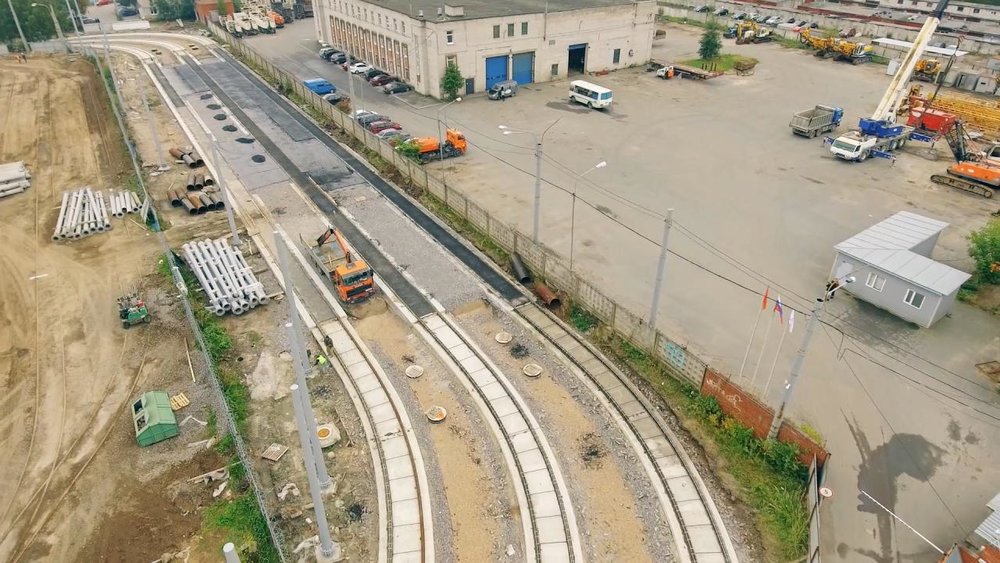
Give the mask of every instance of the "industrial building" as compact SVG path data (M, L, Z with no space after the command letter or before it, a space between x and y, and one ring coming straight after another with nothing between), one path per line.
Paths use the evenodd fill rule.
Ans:
M455 64L465 79L463 94L482 92L497 82L511 78L521 84L563 79L575 74L603 72L642 64L650 59L656 10L654 1L606 0L469 0L456 5L424 0L321 0L315 5L317 19L329 24L320 28L320 39L402 79L421 93L441 98L440 82L447 64Z
M857 278L857 283L843 286L843 290L898 317L924 327L929 327L950 312L960 287L970 278L969 274L933 260L930 257L940 233L949 224L910 212L902 211L834 246L837 254L830 279L841 279L849 275Z

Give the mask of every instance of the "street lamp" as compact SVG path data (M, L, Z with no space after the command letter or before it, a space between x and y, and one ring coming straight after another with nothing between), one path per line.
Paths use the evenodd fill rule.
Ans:
M30 7L39 7L43 6L48 8L59 39L63 42L67 53L71 52L69 45L63 34L63 32L56 16L54 9L50 4L44 3L32 3Z
M586 171L578 175L575 179L572 193L571 218L571 230L570 253L570 259L569 268L571 273L573 270L574 245L575 231L575 205L577 197L576 195L578 183L583 177L597 169L605 168L607 165L607 161L601 161Z
M498 129L502 130L504 135L508 135L517 133L532 135L535 142L535 150L536 164L533 215L532 241L537 244L539 237L540 209L541 187L541 166L543 154L543 144L544 136L561 118L559 118L545 129L540 135L531 131L514 129L503 125L499 125Z
M442 105L437 112L436 119L437 117L438 134L439 140L442 139L442 120L441 121L442 112L449 106L455 103L462 101L462 97L458 97L451 101ZM440 161L443 162L444 158L444 151L440 149L439 153L440 157ZM443 139L439 142L444 142Z
M826 287L823 297L817 298L812 310L812 314L808 324L801 344L793 361L789 377L782 400L770 427L767 437L769 439L776 439L778 432L783 421L785 410L791 398L795 384L799 376L812 335L820 320L826 302L833 297L834 293L843 286L854 282L856 277L848 275L841 279L834 279Z

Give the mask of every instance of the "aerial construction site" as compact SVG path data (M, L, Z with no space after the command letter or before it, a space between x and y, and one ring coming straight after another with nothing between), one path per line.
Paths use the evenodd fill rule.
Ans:
M0 429L0 561L438 561L627 562L941 561L952 551L1000 562L984 526L999 513L1000 294L968 245L998 221L1000 114L993 98L942 85L963 61L935 54L947 1L912 23L912 40L892 54L850 29L787 25L783 8L733 19L741 5L667 7L604 0L582 7L555 0L545 11L479 2L439 8L421 1L399 13L389 2L363 2L371 16L336 3L252 3L189 23L123 21L110 6L90 7L102 29L80 25L55 51L0 57ZM546 34L530 57L466 43L466 23L495 18L494 40L533 41L536 26ZM650 44L574 36L616 26L618 17ZM721 54L703 58L705 27L717 20ZM444 68L421 67L440 47ZM425 38L405 49L415 24Z

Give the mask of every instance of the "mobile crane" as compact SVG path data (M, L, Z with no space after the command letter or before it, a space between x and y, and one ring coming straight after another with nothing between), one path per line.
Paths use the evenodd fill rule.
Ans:
M990 157L996 152L995 147L985 154L972 152L966 141L966 134L961 121L957 121L953 127L944 135L955 158L956 163L948 168L947 175L932 175L931 180L936 183L977 194L987 198L992 198L996 190L1000 190L1000 163Z
M835 139L826 138L826 142L830 144L830 151L837 157L845 160L862 162L871 156L893 159L891 151L903 147L909 139L928 142L934 138L917 132L912 127L895 123L900 106L907 97L907 87L917 64L929 43L940 22L949 0L939 0L935 9L927 19L903 60L875 111L870 118L860 118L858 130L850 132Z
M340 232L333 227L329 227L315 240L315 244L310 244L303 240L311 257L323 275L329 278L333 283L337 290L339 298L346 303L356 303L364 300L375 294L373 271L364 260L354 258L348 245ZM336 245L330 244L331 239L335 240Z

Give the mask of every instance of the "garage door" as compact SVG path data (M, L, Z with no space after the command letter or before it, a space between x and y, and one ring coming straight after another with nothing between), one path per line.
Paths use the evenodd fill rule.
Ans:
M486 58L486 70L485 74L486 82L486 89L488 89L498 82L503 81L508 79L508 58L505 54L504 56L490 57Z
M513 78L519 85L523 85L533 83L534 67L534 52L527 52L513 55L512 69Z

